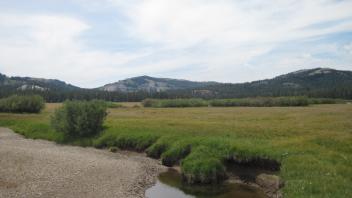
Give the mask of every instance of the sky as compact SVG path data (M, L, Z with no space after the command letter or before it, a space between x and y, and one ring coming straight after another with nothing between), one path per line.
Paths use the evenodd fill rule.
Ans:
M194 0L0 0L0 72L9 76L28 76L63 80L74 85L89 88L97 87L126 78L144 75L193 80L197 81L244 82L269 78L296 70L323 67L345 70L352 70L352 0Z

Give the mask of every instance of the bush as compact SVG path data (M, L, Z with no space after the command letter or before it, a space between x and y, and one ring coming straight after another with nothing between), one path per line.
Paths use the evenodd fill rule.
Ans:
M64 133L65 137L68 138L87 137L96 135L103 130L103 122L107 114L107 106L105 102L96 100L92 101L66 101L63 106L57 109L54 114L51 118L51 122L52 126L56 131Z
M7 98L1 99L0 100L0 112L24 113L38 113L45 107L45 103L43 98L42 97L37 95L23 96L14 95Z

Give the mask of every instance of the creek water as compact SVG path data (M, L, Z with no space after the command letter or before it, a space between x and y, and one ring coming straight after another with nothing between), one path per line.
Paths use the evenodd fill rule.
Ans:
M244 184L225 182L223 184L215 185L189 185L183 182L181 176L178 171L173 169L169 169L168 171L160 174L157 181L155 185L148 189L145 194L147 198L235 198L266 198L266 196L261 189L260 189Z

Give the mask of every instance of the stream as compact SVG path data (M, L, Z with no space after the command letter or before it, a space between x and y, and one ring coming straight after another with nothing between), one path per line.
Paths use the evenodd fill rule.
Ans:
M155 185L146 190L146 194L145 194L147 198L207 198L234 198L232 197L241 198L266 198L266 196L262 190L260 189L246 184L238 183L225 182L221 184L215 185L190 185L183 182L181 174L177 171L171 168L166 172L160 174L157 181Z

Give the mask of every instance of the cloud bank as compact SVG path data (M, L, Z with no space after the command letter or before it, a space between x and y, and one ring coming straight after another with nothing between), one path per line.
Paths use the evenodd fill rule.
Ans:
M225 82L241 82L266 78L297 69L319 67L331 67L339 69L352 69L351 47L352 31L352 1L321 0L311 1L306 0L264 1L254 0L244 1L222 0L217 1L203 0L133 0L129 1L115 0L94 1L88 0L52 1L28 0L33 5L41 5L41 9L21 6L19 1L2 5L0 11L0 72L10 75L32 76L61 79L73 84L85 87L95 87L103 84L138 75L148 75L189 79L194 80L213 80Z

